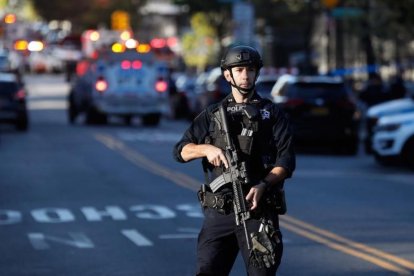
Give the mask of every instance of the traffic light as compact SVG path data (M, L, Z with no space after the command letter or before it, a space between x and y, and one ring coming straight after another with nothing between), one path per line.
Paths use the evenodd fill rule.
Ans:
M128 13L124 11L118 10L116 11L114 11L111 16L111 26L113 30L121 30L119 31L130 29L130 18Z
M339 0L321 0L321 1L323 5L324 6L329 9L331 9L335 7L339 4Z

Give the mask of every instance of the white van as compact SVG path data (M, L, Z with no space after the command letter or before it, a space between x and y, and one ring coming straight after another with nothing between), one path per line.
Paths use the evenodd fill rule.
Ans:
M79 113L86 113L86 123L90 124L99 123L105 123L107 120L107 116L118 116L124 118L126 124L130 124L133 116L140 116L142 120L142 125L153 126L158 125L163 112L168 103L168 77L169 71L166 63L156 60L151 53L142 54L135 51L130 51L121 53L106 53L96 60L92 61L87 65L86 71L82 76L78 76L72 84L68 99L68 108L69 122L73 123Z
M372 138L373 151L377 161L385 165L389 160L397 159L401 160L412 168L414 169L414 112L410 113L396 114L395 115L383 116L379 119L377 125L374 130L373 140Z

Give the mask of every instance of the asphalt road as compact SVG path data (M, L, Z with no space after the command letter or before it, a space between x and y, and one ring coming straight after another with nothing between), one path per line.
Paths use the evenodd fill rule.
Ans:
M194 275L195 248L197 236L202 220L195 192L203 179L200 163L196 161L185 164L176 163L172 158L172 148L189 122L163 119L159 127L149 128L141 126L139 120L134 121L132 126L125 126L115 119L105 126L85 126L81 120L72 126L67 123L65 96L69 88L62 76L39 75L24 78L30 95L29 101L31 126L27 133L19 133L9 126L0 125L0 275ZM293 178L286 182L288 214L280 218L285 242L285 251L278 275L410 275L414 273L414 172L398 167L385 168L376 164L371 156L361 153L356 156L340 156L318 152L297 154L298 167ZM231 275L245 275L242 262L239 258Z

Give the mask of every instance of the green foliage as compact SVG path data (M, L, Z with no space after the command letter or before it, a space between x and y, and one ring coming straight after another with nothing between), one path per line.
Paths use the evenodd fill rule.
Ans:
M4 9L7 5L7 2L9 1L5 0L0 0L0 8Z
M207 65L212 65L217 63L217 52L218 46L217 37L215 29L211 25L208 16L204 13L200 12L193 15L191 19L191 29L192 31L185 34L182 39L183 51L183 55L184 61L186 65L192 67L196 67L198 71L204 71Z

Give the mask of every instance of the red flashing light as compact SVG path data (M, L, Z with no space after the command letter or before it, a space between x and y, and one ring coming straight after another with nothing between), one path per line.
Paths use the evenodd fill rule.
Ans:
M142 68L142 62L139 60L134 60L132 63L132 68L137 70Z
M178 39L175 37L169 37L167 40L167 45L171 48L175 48L173 47L177 46L178 42Z
M77 63L76 68L76 72L77 76L82 76L86 73L88 69L90 64L88 63L90 62L85 61L81 61Z
M167 91L168 87L168 83L165 81L161 79L156 82L155 87L156 91L162 93Z
M150 44L152 48L162 48L166 46L167 44L166 40L162 38L155 38L151 40Z
M99 54L97 50L93 51L93 53L91 54L91 58L94 59L98 59L99 58Z
M131 60L123 60L121 63L121 68L124 70L128 70L132 68L133 69L138 70L142 68L142 62L139 60L129 61Z
M121 63L121 67L123 70L127 70L131 68L131 62L128 60L123 60Z

